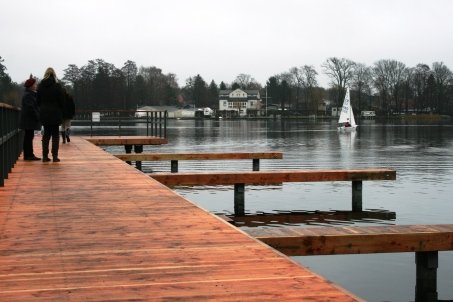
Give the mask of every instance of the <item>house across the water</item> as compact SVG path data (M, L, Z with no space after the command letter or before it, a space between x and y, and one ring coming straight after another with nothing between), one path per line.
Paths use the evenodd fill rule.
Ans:
M220 117L224 118L228 118L258 116L261 106L261 99L260 95L259 90L247 90L238 89L234 90L220 90L219 95L219 109L217 113Z

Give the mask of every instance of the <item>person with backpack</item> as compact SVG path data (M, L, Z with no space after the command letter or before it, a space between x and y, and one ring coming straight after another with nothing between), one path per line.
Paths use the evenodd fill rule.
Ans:
M72 96L65 90L65 98L63 110L63 121L61 125L61 132L62 140L63 144L65 144L67 140L68 144L70 141L70 133L71 121L75 114L75 104Z

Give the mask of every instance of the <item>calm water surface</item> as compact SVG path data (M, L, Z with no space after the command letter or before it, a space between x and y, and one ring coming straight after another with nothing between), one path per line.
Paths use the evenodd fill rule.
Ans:
M395 219L356 219L344 221L319 222L315 221L302 225L308 227L314 226L410 224L426 224L453 223L453 125L413 124L383 124L373 121L361 121L357 133L338 133L333 122L285 121L260 121L230 120L218 121L170 120L167 130L169 145L145 147L145 152L217 152L228 151L247 152L280 151L284 153L284 160L261 160L261 170L282 169L353 168L380 167L394 168L397 172L397 181L363 182L363 209L395 212ZM383 254L293 257L294 260L368 301L415 301L415 253L395 254ZM293 211L351 211L351 182L324 183L286 183L280 186L246 186L245 204L247 213ZM217 186L213 187L180 187L175 189L188 199L215 213L233 213L233 186ZM439 252L438 287L439 300L453 300L453 252ZM238 161L179 161L179 171L202 170L251 170L251 160ZM170 162L144 163L144 171L170 171ZM137 126L123 129L123 134L145 134L144 129ZM83 133L87 131L76 127L75 132ZM266 227L284 227L280 225L267 225ZM109 147L109 151L124 151ZM110 129L98 129L104 133Z

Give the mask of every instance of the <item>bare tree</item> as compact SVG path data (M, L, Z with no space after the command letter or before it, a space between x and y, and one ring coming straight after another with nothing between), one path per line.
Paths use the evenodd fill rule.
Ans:
M343 58L331 57L326 60L321 66L325 74L331 78L331 85L336 88L338 91L336 99L336 106L340 105L341 100L344 96L346 87L352 79L353 75L353 69L356 63L348 59Z
M371 68L361 63L357 63L353 70L353 77L351 81L351 85L353 89L357 92L357 103L358 111L361 111L364 105L369 109L371 108L371 104L369 101L367 105L366 99L370 100L371 93L372 77Z
M240 73L233 82L234 85L234 83L238 84L241 89L261 89L261 86L251 75Z
M317 80L316 78L318 74L313 66L305 65L300 68L302 76L302 86L305 98L307 102L309 112L316 114L318 106L318 102L319 100L315 98L314 90L317 85Z
M146 88L147 96L151 105L156 105L160 106L164 105L167 101L167 93L166 89L167 85L167 77L163 74L161 69L153 66L151 67L140 67L139 74L143 76L146 84Z
M289 72L291 74L292 74L294 85L296 91L295 100L296 106L299 107L300 99L300 93L302 88L303 76L301 70L301 68L296 67L292 67Z
M409 111L409 104L414 94L413 83L414 72L414 68L406 68L404 76L403 85L403 90L404 108L406 115Z
M381 106L388 115L393 110L400 112L402 109L400 99L401 90L403 86L405 77L406 67L404 63L394 60L381 60L376 62L373 69L373 75L375 87L379 92L381 99Z
M435 95L435 109L437 113L444 113L446 108L448 107L447 90L449 85L453 79L453 75L449 68L442 63L444 62L434 62L432 66L432 70L435 82L435 90L436 88Z
M415 107L417 111L421 111L428 107L428 102L426 97L426 93L428 85L428 80L432 73L429 66L425 64L418 64L414 69L413 83L415 100Z

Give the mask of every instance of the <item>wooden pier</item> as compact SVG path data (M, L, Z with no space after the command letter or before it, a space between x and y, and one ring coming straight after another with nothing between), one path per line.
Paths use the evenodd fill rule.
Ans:
M197 206L146 175L82 138L72 136L71 143L60 146L60 163L27 162L19 159L0 191L0 301L226 301L361 301L360 299L296 263L285 256ZM35 138L35 153L40 155L40 140Z

